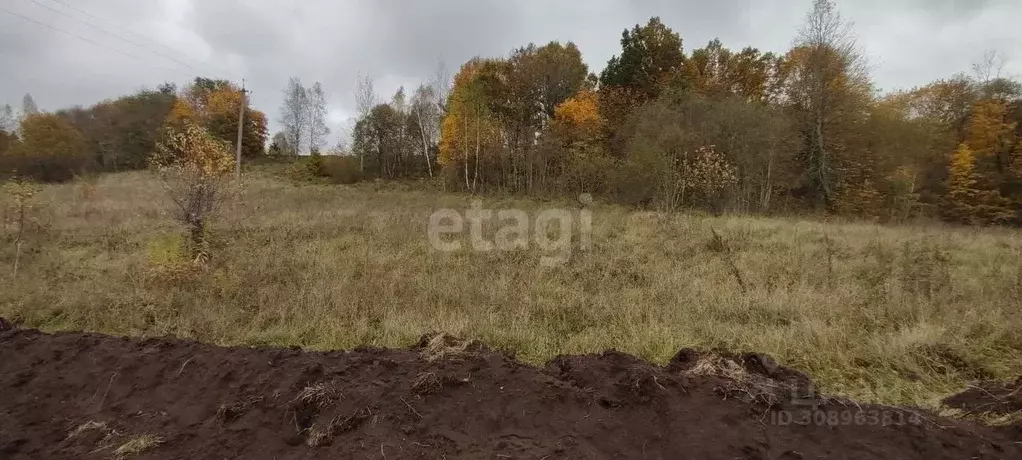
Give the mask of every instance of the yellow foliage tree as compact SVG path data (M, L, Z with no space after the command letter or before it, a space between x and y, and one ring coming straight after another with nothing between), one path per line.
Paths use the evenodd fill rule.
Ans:
M1015 146L1013 151L1012 156L1011 170L1014 175L1016 179L1022 180L1022 141L1019 141Z
M1005 101L990 99L978 101L973 105L967 128L967 143L977 157L988 158L996 155L1012 145L1014 140L1015 123L1005 121L1008 113L1008 107Z
M484 85L479 76L486 62L479 59L473 59L464 64L454 79L454 85L448 102L447 113L442 124L441 140L439 146L438 163L445 168L454 168L461 166L466 190L476 191L480 178L480 166L484 153L497 138L498 130L498 122L489 109Z
M150 160L153 168L160 177L169 196L181 211L180 220L187 226L194 255L201 255L204 246L206 224L210 215L214 213L225 198L229 182L234 169L235 159L228 144L217 139L204 128L194 123L185 121L183 129L169 128L164 137L158 144Z
M14 171L19 175L46 182L60 182L70 180L76 175L88 170L94 163L94 159L80 131L60 116L50 113L36 113L25 116L20 125L20 141L14 142L2 160L3 167Z
M952 155L949 167L947 206L946 212L949 219L962 223L972 225L986 225L1003 223L1015 218L1015 212L1010 209L1008 201L1004 199L998 191L984 189L979 186L980 177L975 168L976 158L969 145L962 143Z
M566 100L555 109L555 119L560 125L570 129L573 134L579 138L586 139L595 139L600 135L604 122L600 113L598 96L594 91L583 89L572 97Z
M606 123L600 112L599 97L593 90L583 89L556 107L554 120L549 131L556 145L556 153L547 161L557 166L572 190L579 192L591 192L602 187L612 167L612 160L604 148L603 136Z
M165 123L178 128L182 128L188 123L201 123L201 122L191 104L185 98L176 98L170 112L169 112Z
M972 223L974 216L972 206L976 200L974 187L976 183L975 172L975 157L968 145L963 143L953 152L949 166L948 191L947 199L948 205L946 210L948 218L963 223Z
M201 125L217 138L234 146L237 140L238 117L242 102L241 89L226 81L198 79L194 83L188 86L176 99L166 120L168 126L180 131L189 123ZM247 157L259 156L263 153L268 134L267 119L263 112L249 108L245 110L244 128L242 142L242 154Z

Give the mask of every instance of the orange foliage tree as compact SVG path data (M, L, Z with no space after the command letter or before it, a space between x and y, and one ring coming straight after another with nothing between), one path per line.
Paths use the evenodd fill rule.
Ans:
M243 103L241 89L227 81L198 78L184 90L177 98L166 120L167 125L180 130L189 122L201 125L217 138L234 146L237 141L239 107ZM244 129L242 141L242 155L246 157L255 157L264 154L266 141L268 136L267 117L263 112L246 107L244 121Z
M604 148L604 133L605 121L600 113L598 94L588 89L583 89L556 107L554 120L548 133L556 144L555 152L564 152L563 158L556 158L548 160L570 185L576 192L591 192L602 188L613 166L613 161Z

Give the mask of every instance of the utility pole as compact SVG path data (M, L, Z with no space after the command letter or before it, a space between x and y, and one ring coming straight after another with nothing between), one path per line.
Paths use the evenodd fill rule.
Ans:
M248 92L245 87L245 81L243 78L243 85L241 91L241 96L238 123L238 133L236 147L236 161L235 170L236 178L240 183L241 177L242 144L243 138L243 133L244 115L247 104L247 96Z

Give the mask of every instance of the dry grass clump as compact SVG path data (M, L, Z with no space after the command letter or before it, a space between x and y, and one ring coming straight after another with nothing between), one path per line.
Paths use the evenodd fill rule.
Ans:
M133 436L113 451L114 458L119 459L124 459L131 456L139 454L155 447L165 442L162 438L148 434L143 435Z
M160 186L146 172L99 176L85 214L74 184L46 186L36 197L38 230L21 250L18 279L11 272L16 255L10 235L0 235L0 315L49 331L82 330L131 335L176 335L224 345L300 346L311 349L348 349L360 346L408 347L429 330L474 339L537 364L561 354L593 353L613 348L664 364L682 347L762 352L812 376L823 392L870 402L936 407L942 397L958 391L977 375L1009 381L1022 374L1022 233L1016 230L960 228L929 224L895 226L782 218L664 214L598 204L589 207L594 219L590 250L573 252L562 265L546 266L539 262L549 254L535 245L512 251L473 252L466 233L460 251L433 251L426 232L430 214L440 208L469 209L472 197L377 184L297 186L264 173L249 174L240 198L225 205L220 219L209 224L210 261L185 277L172 268L187 264L166 235L182 235ZM579 209L576 201L483 197L486 209L518 208L533 216L548 208ZM455 344L439 339L434 352L424 346L424 358L439 359ZM500 227L492 221L482 226L485 237L492 238Z
M477 340L463 340L445 333L440 332L424 334L420 339L417 346L420 350L420 355L426 360L430 362L462 356L467 354L485 351L485 345Z
M308 386L299 392L294 401L299 402L305 405L319 409L326 408L342 398L342 396L335 386L327 382L320 382Z
M722 379L716 389L724 398L732 397L737 398L749 403L760 403L770 406L808 396L816 399L816 395L809 393L807 388L801 388L798 383L776 379L747 370L746 366L734 359L716 354L704 354L690 367L682 373L687 375L720 377Z
M98 431L105 436L113 432L108 426L106 422L92 421L88 421L78 426L68 434L68 439L76 439L82 437L91 432Z

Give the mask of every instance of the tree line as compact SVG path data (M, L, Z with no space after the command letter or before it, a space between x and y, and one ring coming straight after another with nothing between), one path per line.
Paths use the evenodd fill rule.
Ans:
M1001 75L999 56L989 53L968 74L962 73L908 90L882 94L875 86L852 31L831 0L815 0L792 48L780 54L749 47L732 51L717 39L686 53L681 36L656 17L623 32L620 50L598 75L587 67L576 44L555 42L518 47L504 57L476 57L462 64L452 77L441 64L434 75L409 93L403 87L385 101L376 95L372 78L359 76L354 96L358 116L347 142L324 155L328 135L326 94L319 81L308 87L295 77L286 86L278 120L283 129L274 136L267 153L283 157L309 154L308 171L347 182L363 179L431 179L454 191L540 195L594 193L620 203L668 211L686 208L720 212L782 213L821 212L890 221L930 216L970 225L1022 224L1022 83ZM156 143L168 128L181 129L188 121L203 127L219 140L234 146L242 91L228 81L199 78L180 90L170 84L88 107L41 114L28 96L19 115L8 107L0 111L0 175L13 172L42 180L66 180L81 171L113 171L146 167ZM267 119L261 111L246 109L243 154L252 158L266 153Z
M664 210L684 208L755 213L820 212L895 221L924 216L969 224L1022 224L1022 84L1000 75L997 55L987 54L970 75L960 74L912 89L883 94L875 87L851 29L831 0L815 0L792 48L781 55L750 47L732 51L717 39L686 54L681 37L656 17L623 32L620 51L598 75L589 71L574 43L529 44L499 58L476 57L463 64L450 81L441 75L418 87L409 98L402 87L389 101L377 102L370 79L360 79L356 94L359 116L346 151L365 178L433 177L451 189L477 193L496 191L527 194L597 193L618 202Z
M17 176L47 182L67 181L78 175L148 168L158 142L172 129L182 130L189 122L202 127L219 140L227 143L233 148L237 142L238 116L244 99L240 87L228 81L200 77L179 90L174 84L165 84L154 90L144 89L127 96L101 102L90 107L74 107L49 113L39 111L30 95L26 95L21 112L16 115L9 105L0 110L0 177ZM246 106L241 154L249 158L264 155L268 131L266 114Z

